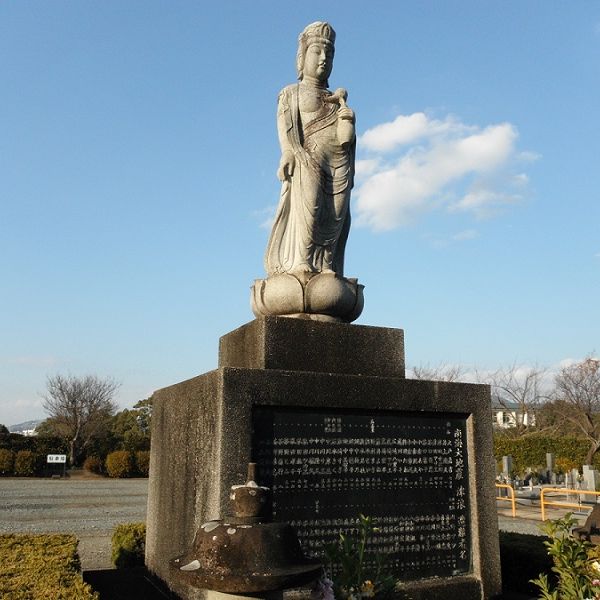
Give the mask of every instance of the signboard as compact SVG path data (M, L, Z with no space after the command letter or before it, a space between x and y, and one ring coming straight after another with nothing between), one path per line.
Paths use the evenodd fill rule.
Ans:
M62 454L51 454L47 455L47 463L66 463L66 455Z
M463 574L471 571L471 545L466 437L466 415L334 409L330 410L271 407L255 407L253 414L253 459L258 465L258 482L272 488L273 520L287 521L296 528L304 551L311 556L321 556L324 544L338 540L339 533L352 531L360 513L374 518L381 532L374 538L371 550L387 555L387 565L404 580Z

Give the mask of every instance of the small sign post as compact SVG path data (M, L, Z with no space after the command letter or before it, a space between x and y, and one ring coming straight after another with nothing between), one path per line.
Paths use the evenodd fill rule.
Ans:
M62 454L47 454L47 464L52 465L58 465L62 464L63 466L62 471L64 476L66 476L66 455Z

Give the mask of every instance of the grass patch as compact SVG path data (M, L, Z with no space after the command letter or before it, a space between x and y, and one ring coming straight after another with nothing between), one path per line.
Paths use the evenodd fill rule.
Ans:
M77 539L72 535L49 534L45 535L8 534L0 536L0 599L9 600L98 600L98 596L89 585L84 583L80 571L80 564L77 552Z

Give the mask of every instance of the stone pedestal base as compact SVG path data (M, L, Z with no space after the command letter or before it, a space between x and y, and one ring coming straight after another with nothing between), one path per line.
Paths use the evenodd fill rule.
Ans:
M467 574L406 582L406 589L413 600L460 598L464 600L488 600L501 592L495 494L490 391L486 385L410 380L404 378L404 356L401 331L388 329L277 318L261 318L221 338L219 368L213 371L154 393L146 551L146 566L185 600L204 599L206 592L179 585L169 572L169 561L188 550L201 523L226 515L230 486L244 479L247 464L252 458L253 436L253 415L258 409L275 408L338 411L377 411L429 416L453 414L465 419L466 451L468 458L468 489L471 566Z
M360 316L364 306L363 291L364 286L358 284L357 280L340 277L332 272L324 273L303 273L293 274L285 273L272 276L265 280L257 279L251 289L251 307L256 317L269 316L283 316L330 322L352 322Z

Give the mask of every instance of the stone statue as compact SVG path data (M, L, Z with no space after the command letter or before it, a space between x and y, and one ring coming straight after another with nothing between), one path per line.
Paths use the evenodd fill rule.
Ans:
M298 83L286 87L278 94L277 127L282 154L278 174L282 186L279 204L265 257L266 280L256 280L252 293L252 308L256 315L278 315L324 320L352 322L363 311L362 286L354 279L344 279L344 252L350 226L350 194L353 184L355 149L355 114L346 104L347 92L341 88L332 93L327 88L333 64L335 33L329 23L315 22L306 27L299 37L297 60Z

